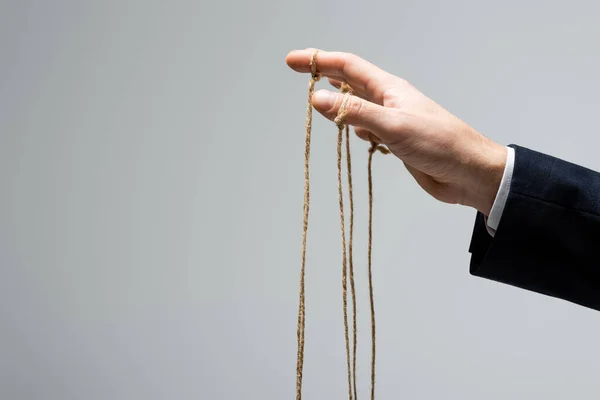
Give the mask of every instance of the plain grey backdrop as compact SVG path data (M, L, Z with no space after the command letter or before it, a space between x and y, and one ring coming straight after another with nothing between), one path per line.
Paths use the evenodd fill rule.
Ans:
M600 170L598 117L600 81L599 8L596 1L313 1L152 1L0 0L0 398L9 400L192 399L287 399L294 397L297 295L300 260L305 102L308 77L289 71L283 60L289 50L310 47L353 52L402 77L481 132L503 144L516 143ZM380 156L375 161L375 231L374 264L378 336L377 393L379 399L595 399L600 395L600 313L468 275L468 246L476 211L437 202L418 188L397 158ZM316 113L313 140L311 221L308 252L305 399L344 399L346 388L341 302L339 220L336 195L335 126ZM356 262L359 303L359 397L367 398L369 388L369 319L366 274L366 144L353 136L356 206Z

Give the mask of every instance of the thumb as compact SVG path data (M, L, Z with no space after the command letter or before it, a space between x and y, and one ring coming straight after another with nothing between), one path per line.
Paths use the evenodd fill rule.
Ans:
M391 137L393 128L396 124L397 113L392 109L375 104L356 96L350 95L346 107L346 114L344 123L366 129L374 133L384 142ZM336 117L344 99L344 95L340 93L336 93L325 90L319 90L312 96L312 103L316 110L327 118L333 121Z

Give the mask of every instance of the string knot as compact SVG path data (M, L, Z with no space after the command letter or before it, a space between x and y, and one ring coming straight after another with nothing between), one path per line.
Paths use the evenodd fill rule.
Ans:
M350 91L348 91L344 93L344 97L342 103L339 108L338 113L334 121L338 128L338 129L342 129L345 125L345 120L348 114L348 110L347 108L351 95Z
M371 146L368 151L370 152L368 153L374 153L378 151L383 154L390 154L390 150L386 147L378 144L374 142L371 142Z
M343 93L352 93L352 89L351 86L344 82L345 83L342 83L340 87L340 91Z

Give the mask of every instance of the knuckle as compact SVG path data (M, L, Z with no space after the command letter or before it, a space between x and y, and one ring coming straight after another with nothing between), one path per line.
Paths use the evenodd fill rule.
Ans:
M364 112L363 107L364 104L363 101L359 98L355 96L351 96L349 100L349 105L348 109L350 110L350 115L354 118L359 120Z
M346 53L346 58L347 62L351 63L355 63L359 58L356 54L352 53Z
M355 65L359 57L352 53L342 53L341 56L340 71L339 71L344 77L348 72L348 68L350 68L354 63Z
M401 77L395 77L396 81L396 85L395 86L401 91L406 92L404 93L409 93L417 91L413 84L405 78Z
M402 131L407 128L408 124L408 117L409 117L406 113L401 110L397 109L393 109L390 115L391 125L392 129L396 131Z
M333 101L333 102L328 110L326 110L325 115L332 119L335 118L337 113L338 113L341 106L343 100L343 96L336 96L335 101Z
M403 86L410 86L410 83L405 78L401 77L396 77L398 85Z
M349 54L347 53L341 53L340 57L339 70L337 71L339 75L345 76L344 71L346 71L349 63Z

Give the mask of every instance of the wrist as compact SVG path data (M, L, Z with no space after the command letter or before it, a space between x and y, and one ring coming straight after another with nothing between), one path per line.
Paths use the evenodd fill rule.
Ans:
M488 216L493 205L500 186L506 165L507 153L507 148L486 138L486 143L480 148L469 167L468 179L465 185L465 204L476 209L484 215Z

